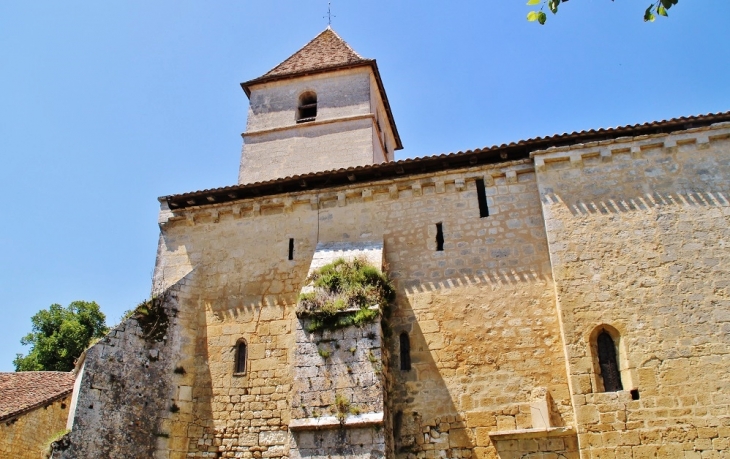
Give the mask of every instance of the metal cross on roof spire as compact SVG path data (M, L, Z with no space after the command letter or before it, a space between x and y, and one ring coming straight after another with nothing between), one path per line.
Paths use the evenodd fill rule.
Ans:
M331 17L332 19L333 15L331 15L331 2L328 1L328 12L327 16L328 20L328 26L331 26ZM336 17L335 15L334 17Z

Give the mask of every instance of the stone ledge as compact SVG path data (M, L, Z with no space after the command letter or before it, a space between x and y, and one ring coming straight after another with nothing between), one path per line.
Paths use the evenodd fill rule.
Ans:
M489 432L489 437L494 441L513 440L539 438L556 437L573 436L577 434L572 427L553 427L546 429L523 429L504 431L497 431Z
M383 412L367 413L359 415L346 417L343 424L336 416L324 416L316 418L292 419L289 424L289 430L294 431L319 430L328 429L334 429L342 427L349 428L382 425L384 416Z

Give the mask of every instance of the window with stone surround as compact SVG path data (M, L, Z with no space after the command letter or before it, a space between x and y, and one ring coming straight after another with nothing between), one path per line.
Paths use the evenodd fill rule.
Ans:
M235 354L235 363L234 374L241 375L246 373L247 359L247 342L243 339L239 339L236 345Z
M299 99L296 122L299 123L314 121L317 115L317 95L313 91L309 91L302 94Z
M590 345L593 357L594 379L593 377L594 390L598 392L614 392L624 390L625 386L631 387L630 380L632 379L626 362L625 351L621 349L622 342L622 338L617 329L607 324L603 324L594 329L590 336Z

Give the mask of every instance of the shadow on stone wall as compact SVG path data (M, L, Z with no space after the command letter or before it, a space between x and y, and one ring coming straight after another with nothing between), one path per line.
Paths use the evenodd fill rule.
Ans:
M435 450L438 457L440 451L447 452L448 457L463 457L451 455L460 449L471 451L474 445L464 428L458 423L463 422L452 399L452 394L439 371L438 367L432 356L427 342L404 288L399 283L394 315L398 318L393 320L393 332L388 346L391 356L390 362L392 381L389 393L389 399L395 454L399 457L408 457L423 450ZM411 370L401 370L399 337L402 332L408 333L410 341L411 359ZM456 427L452 433L452 424Z

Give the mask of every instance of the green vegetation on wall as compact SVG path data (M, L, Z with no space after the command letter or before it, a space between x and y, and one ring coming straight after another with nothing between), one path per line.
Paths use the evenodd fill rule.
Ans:
M361 258L346 260L341 258L313 272L308 279L314 290L300 295L297 310L297 317L308 320L307 330L311 332L327 329L333 329L372 322L378 315L394 298L395 292L387 276L377 268Z

